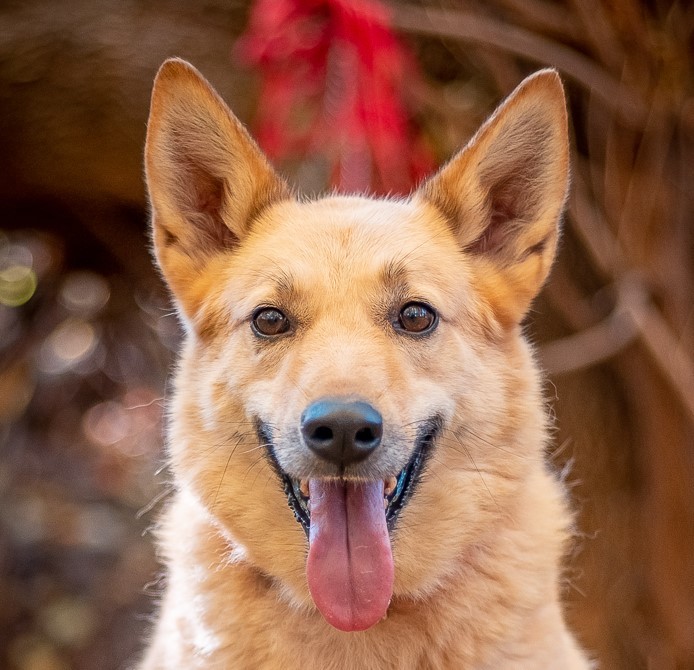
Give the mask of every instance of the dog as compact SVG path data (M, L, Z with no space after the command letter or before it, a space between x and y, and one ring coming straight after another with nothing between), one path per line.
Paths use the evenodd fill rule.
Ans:
M155 79L146 142L146 175L151 205L154 253L186 332L168 411L168 459L176 488L157 533L166 574L157 622L139 670L212 669L386 669L588 669L591 664L565 625L560 602L561 558L571 536L572 520L563 488L543 460L549 431L538 369L520 324L552 266L568 184L567 115L562 85L556 71L544 70L526 79L452 160L405 199L333 195L302 199L278 176L247 132L206 80L189 63L174 58L164 63Z

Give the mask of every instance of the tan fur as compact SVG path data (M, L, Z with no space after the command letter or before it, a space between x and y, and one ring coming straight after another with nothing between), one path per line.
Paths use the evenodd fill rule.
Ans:
M146 155L156 254L188 330L170 406L169 455L177 490L161 524L160 541L168 577L158 622L140 670L211 668L258 669L580 669L590 667L564 625L559 601L560 563L571 523L561 488L542 460L548 428L533 357L518 324L549 272L556 246L558 221L567 189L566 113L557 73L545 71L527 79L459 155L407 200L376 200L355 196L299 201L273 172L243 128L198 73L186 63L173 59L162 66L154 88ZM417 422L437 412L445 421L424 476L391 533L396 579L387 618L363 633L343 633L331 627L312 604L305 578L307 539L295 519L254 427L258 417L274 427L274 450L283 469L304 477L308 466L320 474L321 463L310 462L298 430L299 416L308 403L327 394L362 398L377 407L384 419L383 443L369 459L369 471L381 477L397 473L410 459ZM396 333L388 319L405 298L425 300L439 311L440 322L433 334L421 339ZM280 306L296 326L292 333L268 344L251 333L250 315L258 305Z

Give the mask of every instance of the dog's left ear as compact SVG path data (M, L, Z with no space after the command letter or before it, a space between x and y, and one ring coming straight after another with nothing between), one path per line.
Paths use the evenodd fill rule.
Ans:
M447 219L461 247L471 260L477 285L504 326L511 327L519 323L548 275L557 247L559 221L568 189L568 138L566 106L561 82L555 70L543 70L524 80L466 146L437 174L422 185L416 194L436 207Z

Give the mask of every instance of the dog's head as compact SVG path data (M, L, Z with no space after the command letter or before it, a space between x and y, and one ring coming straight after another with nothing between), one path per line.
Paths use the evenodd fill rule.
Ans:
M191 492L236 549L283 588L284 595L297 603L314 601L327 620L344 631L368 628L383 616L392 597L419 597L435 589L456 567L456 559L510 513L517 495L541 461L545 422L531 359L518 325L549 272L557 244L558 224L567 189L568 154L565 104L559 77L547 70L526 79L455 158L405 200L377 200L361 197L329 197L307 201L295 196L270 166L240 123L197 71L179 59L163 64L155 83L147 138L146 163L156 258L171 289L187 334L170 411L170 456L179 485Z

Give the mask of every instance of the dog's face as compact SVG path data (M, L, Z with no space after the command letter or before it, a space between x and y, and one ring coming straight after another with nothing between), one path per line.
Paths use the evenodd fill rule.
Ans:
M171 409L170 454L178 485L197 500L229 540L230 556L247 560L275 579L285 597L296 603L315 603L328 621L342 630L368 629L384 615L392 596L417 597L436 588L456 566L455 558L477 543L514 504L514 497L541 456L545 427L534 369L517 326L551 266L567 181L566 117L561 86L555 73L543 72L527 80L453 161L405 201L335 196L306 202L295 198L270 167L235 118L197 72L179 60L164 64L155 84L147 143L147 175L152 205L155 252L188 329Z

